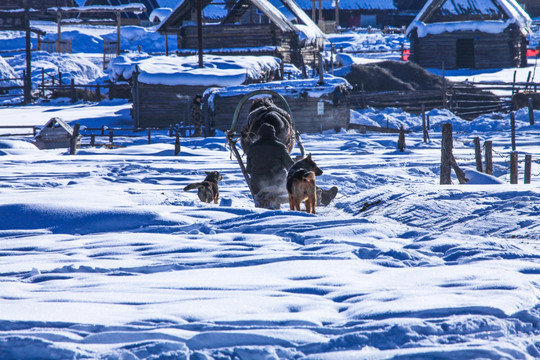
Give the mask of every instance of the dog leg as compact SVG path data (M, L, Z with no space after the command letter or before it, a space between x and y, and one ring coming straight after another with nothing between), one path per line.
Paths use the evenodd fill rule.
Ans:
M289 194L289 200L290 210L293 211L294 211L294 201L292 195L293 194Z
M311 200L307 199L304 201L305 209L306 213L310 213L311 207L310 201Z

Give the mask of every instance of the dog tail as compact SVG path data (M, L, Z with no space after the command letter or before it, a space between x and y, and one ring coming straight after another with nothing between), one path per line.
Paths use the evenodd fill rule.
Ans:
M204 184L200 183L192 183L188 185L182 190L186 191L194 189L198 189L204 187Z

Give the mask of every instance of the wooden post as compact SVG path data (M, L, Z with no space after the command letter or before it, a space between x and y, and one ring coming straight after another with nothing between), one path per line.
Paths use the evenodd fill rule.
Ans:
M75 155L76 153L76 149L78 137L79 136L80 124L78 123L76 123L73 128L73 132L72 136L70 140L70 155Z
M31 72L31 40L30 17L29 13L30 9L30 1L26 0L24 2L25 15L24 20L25 24L25 48L26 64L26 68L25 75L23 80L24 90L24 104L28 104L31 100L32 79Z
M42 77L41 90L41 97L44 98L45 96L45 71L43 67L42 66L41 72L42 74L41 79Z
M316 23L320 26L321 26L322 18L323 18L322 15L322 0L318 0L318 23Z
M198 48L198 66L199 68L203 68L203 48L202 27L202 0L196 0L197 10L197 26Z
M493 175L493 170L492 145L492 141L485 141L484 145L485 149L485 173L489 175Z
M513 96L515 92L516 78L517 70L515 70L513 75L512 90L511 95ZM517 110L512 108L511 108L511 110Z
M528 100L528 110L530 125L533 126L534 124L534 114L533 99L529 97Z
M480 172L483 172L481 147L480 143L480 139L479 137L475 137L474 139L475 151L476 166L476 170Z
M57 33L56 48L56 52L58 53L62 52L60 51L61 49L61 27L62 15L60 11L58 9L57 14Z
M168 56L169 56L168 43L168 36L166 33L165 38L165 55Z
M148 144L151 144L151 129L148 129Z
M451 159L451 165L455 172L457 177L460 184L464 184L468 182L469 180L470 179L466 178L465 174L458 165L452 153L451 156L450 161Z
M425 105L423 104L421 105L422 117L422 121L423 135L423 139L424 143L427 143L427 127L425 109Z
M510 155L510 183L513 184L517 184L518 182L518 152L516 151L512 151Z
M179 132L177 130L176 135L175 144L174 155L177 156L180 152L181 151L180 140Z
M74 103L77 101L77 96L74 81L73 77L71 80L70 88L71 94L71 102Z
M116 11L117 27L117 40L116 55L119 56L121 51L121 13L120 11Z
M90 142L90 146L93 147L95 146L95 134L91 134Z
M335 0L335 14L336 28L336 32L339 27L339 0Z
M530 154L526 154L525 157L525 169L524 180L524 184L530 184L531 182L531 171L532 159L532 155Z
M101 101L101 95L100 84L97 84L96 89L96 95L97 101Z
M399 152L404 152L406 146L405 137L405 132L403 126L400 127L398 142L398 149L401 151Z
M511 141L512 151L515 151L516 149L516 143L515 124L515 115L513 111L510 113L511 125Z
M109 142L111 146L113 145L114 135L113 131L111 131L113 130L109 131Z
M443 108L447 108L447 96L446 92L447 90L447 86L445 74L445 65L443 60L442 65L442 104Z
M319 76L319 80L318 84L320 85L324 84L324 71L322 54L319 51L318 53L318 62Z
M316 11L315 0L312 0L312 20L315 24L316 22Z
M451 159L453 146L452 131L452 124L448 123L442 125L441 155L440 174L440 185L451 184Z

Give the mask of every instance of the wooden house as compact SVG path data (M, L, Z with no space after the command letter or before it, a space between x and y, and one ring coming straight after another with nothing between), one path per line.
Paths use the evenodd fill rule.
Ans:
M262 83L281 78L283 72L281 59L268 56L226 56L204 55L204 68L198 68L198 57L154 56L141 59L127 57L130 55L123 55L112 60L109 68L114 81L128 80L131 84L131 90L133 103L132 116L135 128L167 128L179 125L191 125L190 109L193 99L197 94L202 95L208 88Z
M397 13L397 9L394 4L394 0L380 0L376 1L370 0L320 0L296 0L299 6L315 21L319 23L326 21L334 21L342 28L375 27L381 28L385 25L391 25L392 16Z
M207 91L203 100L205 107L205 122L207 127L223 131L230 130L236 109L240 101L245 95L257 90L271 90L283 96L289 105L296 129L302 133L314 133L331 129L347 129L350 121L350 111L348 97L352 88L346 79L326 76L324 84L320 84L318 79L296 80L290 80L260 84L255 84L238 87L217 88ZM246 123L251 103L248 101L241 107L236 126L234 130L239 132ZM285 109L279 98L274 100L275 105Z
M44 149L67 148L71 146L71 141L73 137L74 129L60 118L54 117L49 120L44 126L39 133L37 133L32 142L40 149ZM78 135L76 148L80 147L81 136Z
M522 67L527 66L526 52L527 48L527 36L530 32L531 19L515 0L429 0L406 30L410 41L410 59L424 67L453 69L460 68L495 68Z
M226 9L223 18L213 24L203 23L202 28L202 47L205 53L220 54L224 53L231 54L259 54L277 56L283 59L287 63L291 63L300 68L305 64L317 66L319 51L323 48L325 36L317 26L296 4L293 0L234 0ZM160 26L157 30L163 35L177 35L178 53L195 53L199 47L196 1L184 0L176 8L173 12ZM211 5L213 0L201 0L203 12Z

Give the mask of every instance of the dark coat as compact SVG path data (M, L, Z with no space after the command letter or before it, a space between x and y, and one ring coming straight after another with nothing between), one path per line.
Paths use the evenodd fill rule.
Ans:
M255 194L265 187L276 185L285 187L287 171L294 163L287 150L284 144L279 141L275 136L269 135L261 138L254 142L249 148L247 154L247 171L251 177L251 186Z

